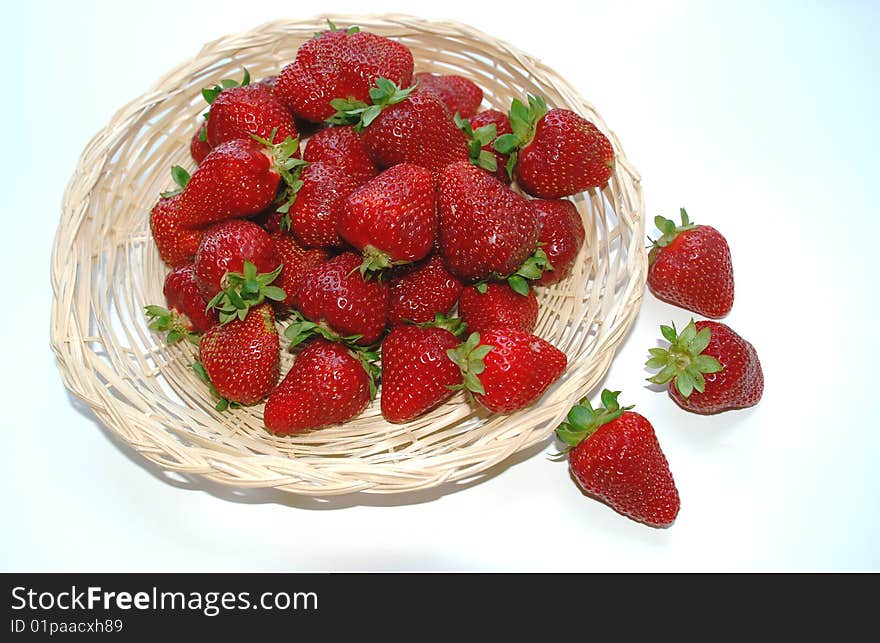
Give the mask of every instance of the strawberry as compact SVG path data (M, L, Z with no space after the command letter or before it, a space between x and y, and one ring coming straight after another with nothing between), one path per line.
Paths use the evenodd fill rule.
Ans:
M467 120L456 117L456 123L469 138L470 159L472 163L490 172L499 180L509 185L512 180L506 169L509 155L498 153L494 148L494 141L500 136L512 133L509 119L506 114L498 110L491 109L479 113Z
M280 343L271 306L264 304L250 309L243 320L239 319L207 329L200 342L200 361L193 366L196 372L208 382L216 396L220 398L216 409L222 411L232 403L244 405L254 404L265 398L276 384L279 376L279 359Z
M397 274L390 279L389 323L395 325L408 321L416 323L424 323L433 320L436 314L447 314L455 305L462 290L462 284L446 268L438 255L432 255L430 258L410 267L401 268Z
M452 396L456 387L460 387L462 380L460 368L447 357L447 351L455 348L459 341L454 333L462 328L461 320L447 320L438 314L436 322L421 326L399 325L392 329L382 343L382 382L381 411L387 421L397 423L409 421L431 410Z
M270 86L260 84L225 88L209 101L211 107L207 124L207 141L213 148L232 139L247 138L251 135L282 141L289 137L297 138L299 134L291 114L286 108L274 95Z
M294 295L294 306L307 319L315 323L325 325L333 332L342 337L359 336L357 343L365 346L374 343L383 334L387 322L389 293L387 284L377 280L365 281L358 271L363 259L354 253L345 252L313 268L304 275Z
M468 118L475 115L483 98L483 90L470 79L457 75L441 75L422 72L414 75L420 89L434 94L441 100L451 113L458 113L463 118Z
M339 98L365 101L369 99L369 91L378 76L387 78L404 87L409 86L412 79L413 65L412 54L405 46L378 35L360 31L354 27L346 31L333 30L323 33L301 45L294 60L281 71L273 89L277 97L296 115L307 120L320 123L332 116L336 110L330 105L331 100Z
M437 198L440 248L444 260L451 273L463 280L481 280L491 278L505 278L515 273L536 249L539 233L539 222L537 213L526 199L467 161L451 164L440 173Z
M362 134L355 131L354 126L338 126L325 129L320 131L310 138L303 154L303 159L310 163L322 162L337 168L354 179L360 185L377 175L379 171L374 162L369 155L364 142Z
M661 216L655 217L655 223L663 235L654 243L649 255L649 263L647 283L652 293L660 299L708 317L717 318L723 317L732 309L734 298L734 284L732 263L729 247L724 237L713 227L691 223L683 207L681 211L682 226L676 226L674 222Z
M509 285L500 283L484 283L466 287L462 290L459 302L459 314L471 332L483 333L498 328L515 328L530 334L535 330L538 314L538 303L534 291L529 291L526 296L517 293Z
M651 357L645 365L661 371L648 380L660 385L669 383L668 394L679 406L694 413L709 414L753 406L761 399L764 387L763 371L754 347L725 324L713 321L691 321L679 334L673 326L661 326L661 333L670 344L669 349L657 348L648 349Z
M203 122L192 138L190 144L190 155L197 165L200 164L212 149L211 145L207 141L207 126Z
M617 400L619 393L605 389L601 396L603 408L593 409L587 397L571 409L565 422L557 430L558 438L569 446L568 457L570 472L585 493L604 502L623 515L652 527L667 527L673 523L680 509L680 498L666 458L649 421L629 407L621 408Z
M509 154L508 171L515 169L517 181L521 188L530 195L542 198L558 198L575 194L607 183L614 171L614 150L608 138L593 124L574 112L564 109L549 109L542 98L529 95L529 107L514 99L509 114L513 133L499 137L495 142L495 149L500 153Z
M534 403L563 373L567 364L566 355L540 337L512 328L490 330L484 334L472 333L465 342L447 352L448 357L460 368L463 378L463 387L472 392L478 402L490 411L498 413L510 413Z
M267 298L273 301L284 301L287 295L281 288L271 285L278 277L283 267L268 233L253 222L235 219L216 224L205 233L195 258L195 273L198 287L203 297L209 301L209 306L218 308L221 322L225 324L235 318L243 319L249 308L259 305Z
M204 332L220 322L216 311L206 308L207 303L199 292L195 279L194 266L190 264L172 270L166 277L163 290L168 308L149 304L145 309L147 315L150 320L149 329L161 332L167 332L167 340L170 345L184 338L196 341L195 334Z
M535 281L535 285L551 285L566 279L571 273L576 258L585 240L585 229L579 213L573 203L567 200L559 199L549 200L535 199L530 202L538 214L541 225L539 242L553 267L553 271L546 271Z
M298 245L295 239L289 234L281 232L269 234L276 255L284 266L277 280L277 285L286 293L286 298L279 303L278 310L285 311L293 306L294 293L303 277L308 271L329 259L329 254L324 249L305 249Z
M152 235L163 262L172 267L179 267L187 265L193 261L204 232L203 230L185 228L180 224L179 203L180 195L161 198L152 209L150 215L150 226Z
M301 172L299 178L302 182L288 211L286 218L282 218L281 225L282 229L289 229L304 247L340 248L345 244L336 229L346 198L359 185L356 180L337 167L321 162L309 163Z
M371 368L363 356L359 357L343 344L316 338L298 355L291 369L267 400L264 411L264 424L269 431L278 435L289 435L344 422L360 414L368 405L374 385L370 372Z
M360 273L380 270L396 265L416 261L427 256L434 245L437 226L433 175L429 170L410 164L402 163L388 169L350 193L342 210L337 226L340 236L365 255Z

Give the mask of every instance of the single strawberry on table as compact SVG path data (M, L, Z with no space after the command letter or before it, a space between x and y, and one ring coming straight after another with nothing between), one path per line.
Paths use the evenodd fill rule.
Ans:
M515 328L527 333L534 333L538 316L538 304L536 294L531 290L525 296L515 292L508 284L492 282L468 286L462 290L459 302L459 315L467 325L469 331L483 333L498 328Z
M446 315L451 311L458 301L462 288L461 282L447 270L440 256L435 254L418 263L397 268L390 281L389 321L393 326L407 321L419 324L432 321L438 313Z
M337 226L340 236L355 248L363 253L362 274L383 270L392 266L420 260L429 254L435 242L437 223L433 174L428 169L402 162L384 171L349 194L341 213Z
M346 345L321 338L315 338L300 352L291 368L282 381L269 396L264 409L264 424L269 431L277 435L287 435L321 428L351 420L365 409L375 391L375 366L371 364L375 354L354 351Z
M536 402L552 384L563 374L567 364L566 355L551 344L539 337L514 328L504 328L489 331L485 333L471 333L465 342L447 352L448 357L461 369L464 388L470 391L478 402L490 411L498 413L510 413Z
M250 309L243 320L237 319L208 329L202 337L200 344L200 361L194 365L194 369L209 385L219 399L217 410L223 410L233 403L244 405L254 404L265 398L274 387L279 377L280 361L280 341L275 326L275 320L271 305L263 304Z
M538 213L541 226L539 242L554 270L544 271L540 277L534 281L534 285L546 286L560 282L570 276L577 256L585 240L585 229L579 213L572 202L564 199L534 199L529 202Z
M680 209L682 224L678 226L671 220L658 215L654 222L663 235L654 242L649 254L649 263L647 283L652 293L660 299L708 317L715 318L723 317L731 310L734 300L734 278L730 250L725 238L714 227L694 224L690 221L685 208Z
M382 343L382 380L381 411L387 421L397 423L409 421L435 408L454 394L456 387L461 387L462 375L458 366L450 360L447 351L455 348L460 343L456 335L465 329L460 319L448 319L438 314L432 322L416 325L399 324L391 330Z
M601 393L602 407L594 409L586 397L571 409L566 420L556 430L558 438L568 446L568 457L570 472L581 488L589 495L607 504L620 513L649 526L666 527L673 523L680 511L680 497L667 461L650 422L641 415L629 410L633 407L620 407L617 399L619 394L606 389Z
M615 154L609 139L592 123L571 110L563 109L549 109L542 98L529 95L527 106L516 98L512 103L509 115L512 133L499 137L495 142L495 148L498 152L509 155L508 171L514 171L519 186L530 195L542 198L558 198L571 195L606 184L613 174Z
M321 162L335 167L354 179L359 185L364 183L378 174L379 170L366 149L362 133L355 131L354 126L337 126L323 129L309 138L302 158L309 163Z
M701 414L713 414L729 410L749 407L758 403L763 395L764 379L760 361L753 345L720 321L690 321L679 333L674 326L661 326L661 334L671 345L667 348L649 348L651 358L645 363L649 368L661 370L648 380L657 384L668 384L668 394L682 409Z
M463 118L469 118L477 113L483 98L483 91L478 85L469 79L459 75L443 75L424 72L415 73L415 80L422 90L435 94L444 104L452 114L458 113Z

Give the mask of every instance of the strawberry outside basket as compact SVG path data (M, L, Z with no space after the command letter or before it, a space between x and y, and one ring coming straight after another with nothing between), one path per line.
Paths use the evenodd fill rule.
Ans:
M472 481L524 449L549 439L571 405L598 385L639 310L647 264L644 246L644 207L639 178L614 135L596 111L567 82L536 59L495 38L460 23L428 21L406 16L330 16L294 21L278 21L207 44L197 56L166 74L148 93L123 107L86 147L64 195L61 220L52 254L51 342L65 386L94 412L107 428L144 457L163 468L239 487L270 487L311 497L356 492L396 493L430 488L445 483ZM550 106L570 108L595 123L612 140L617 156L615 173L606 187L574 196L588 235L571 278L553 287L538 289L540 314L536 333L567 353L569 364L564 376L533 406L510 415L492 415L465 401L461 392L436 410L408 424L394 425L383 420L377 399L361 416L343 425L292 437L274 437L262 427L262 405L217 413L214 399L189 366L197 357L197 348L186 341L170 346L147 328L143 306L161 302L165 268L149 234L148 213L159 192L169 188L169 168L176 163L192 169L187 146L205 106L199 90L224 78L237 78L245 66L255 78L273 74L294 58L298 46L326 26L327 17L340 27L352 25L401 41L413 51L417 71L460 74L475 80L485 91L484 106L506 110L512 98L542 94ZM293 359L285 350L282 359L282 376Z

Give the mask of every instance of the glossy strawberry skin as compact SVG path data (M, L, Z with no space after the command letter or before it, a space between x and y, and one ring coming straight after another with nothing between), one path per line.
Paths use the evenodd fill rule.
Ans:
M538 213L541 225L539 240L545 253L554 269L543 273L541 277L533 282L536 285L551 285L559 282L570 276L576 259L585 239L585 229L579 213L573 203L567 200L559 199L549 200L535 199L530 202Z
M344 31L332 31L307 41L299 48L295 60L283 69L276 80L273 90L278 98L296 115L307 120L320 123L334 114L335 110L329 103L336 98L350 98L369 103L369 90L377 77L385 77L403 87L409 86L412 80L413 62L412 55L406 47L386 38L365 32L348 34Z
M152 235L163 262L172 267L180 267L192 263L204 233L202 229L189 229L182 226L179 209L180 195L168 198L161 198L152 209L150 215L150 226Z
M269 234L255 223L239 219L234 219L216 224L206 231L195 256L195 274L199 290L206 301L210 301L222 288L223 278L227 272L242 273L245 260L255 264L259 273L271 273L281 264Z
M415 90L402 102L387 107L365 130L364 141L371 156L382 169L401 163L410 163L436 172L457 161L467 161L469 157L467 136L454 124L452 115L443 103L432 93Z
M207 124L207 140L210 146L214 147L233 139L245 139L255 135L269 140L275 131L273 142L280 143L288 137L296 138L298 134L292 115L274 95L271 87L263 84L255 84L224 89L217 96L211 105L210 114Z
M203 332L219 323L219 318L216 310L206 310L207 302L202 296L196 283L194 265L190 264L175 269L166 276L163 291L169 309L176 311L186 318L185 325L190 331Z
M447 166L440 174L438 184L438 209L439 237L441 253L449 270L463 281L506 277L515 272L519 267L536 250L540 227L537 213L527 200L485 172L466 161Z
M366 407L370 399L369 377L360 362L344 345L319 338L312 341L297 357L291 369L267 400L264 411L264 424L269 431L278 435L287 435L316 429L344 422L360 414Z
M356 180L340 169L323 162L314 162L305 167L300 176L304 184L297 193L295 202L289 211L291 231L303 247L342 248L344 243L338 232L338 223L347 197L358 185Z
M476 130L482 127L492 124L496 125L496 137L513 133L508 115L498 110L491 109L478 113L469 119L472 129ZM507 172L506 165L510 155L498 153L494 148L493 142L484 145L482 149L490 152L496 157L497 168L493 175L500 181L508 185L511 183L511 179Z
M206 124L202 123L192 138L190 144L190 155L197 165L200 164L212 149L211 145L207 142L206 135ZM206 140L202 140L204 136Z
M470 79L457 75L441 75L422 72L415 74L415 80L419 83L419 87L424 90L435 94L453 114L458 112L462 118L469 118L477 113L483 98L483 90Z
M462 290L462 283L448 271L438 255L433 255L428 259L410 267L399 270L390 280L389 322L393 325L404 323L406 320L417 323L424 323L432 321L436 314L447 314L455 305Z
M284 301L278 303L277 308L281 311L285 311L293 307L294 294L305 274L318 265L329 259L329 254L326 250L318 248L312 249L302 248L291 235L283 232L270 234L272 244L276 255L283 265L282 271L274 283L285 291L286 297Z
M447 356L446 351L458 345L458 339L448 330L433 327L423 328L402 324L392 329L382 343L382 378L381 411L387 421L397 423L409 421L431 410L452 396L454 391L448 388L462 383L461 371Z
M572 111L563 109L552 109L539 120L533 139L519 151L516 169L517 182L524 191L533 196L548 199L565 197L606 184L612 175L614 166L614 151L609 139L593 124Z
M619 512L635 520L656 527L666 527L675 520L680 508L680 498L666 458L662 451L652 426L642 415L626 410L621 416L599 427L596 432L569 451L569 463L571 474L586 493L603 501Z
M763 394L764 386L764 378L761 363L753 346L724 323L712 321L697 321L695 325L698 332L704 328L709 328L711 332L710 342L702 354L714 357L722 366L722 370L715 373L704 373L705 389L703 393L694 390L686 400L672 383L668 388L668 394L679 406L688 411L706 415L753 406L759 402Z
M267 396L278 380L280 364L279 356L280 342L274 323L274 317L271 306L264 304L251 309L243 321L237 319L223 325L214 326L205 332L200 343L200 359L212 383L220 395L230 401L246 405L257 403Z
M500 283L488 283L486 293L480 293L475 286L464 287L459 302L459 315L466 324L469 332L478 332L482 334L497 328L514 328L530 334L535 330L538 314L538 303L534 290L530 289L527 296L519 295L506 284Z
M411 164L403 163L386 170L349 194L340 216L337 229L343 239L359 250L366 251L371 248L384 252L393 262L412 262L426 257L434 245L437 229L434 182L432 173L428 170Z
M275 198L280 178L274 169L266 148L252 139L233 139L214 148L203 160L180 195L179 206L181 226L190 228L203 227L209 224L227 219L252 215L263 211Z
M568 361L565 354L541 338L517 329L506 328L492 330L481 334L480 345L495 347L484 357L485 370L477 376L485 390L485 394L475 394L475 399L490 411L498 413L510 413L536 402L544 393L564 372Z
M649 253L648 285L653 294L660 299L711 318L722 318L731 310L734 300L734 278L730 250L726 240L716 229L710 226L700 225L694 229L681 232L668 246L654 249Z
M318 132L309 139L303 154L303 159L310 163L322 162L337 168L355 180L360 185L366 182L378 174L379 170L367 151L362 134L355 131L353 126L338 126L327 128Z
M365 282L359 271L362 257L347 251L310 270L303 276L294 298L294 307L308 319L317 323L323 322L341 336L360 335L359 345L369 345L378 340L384 331L387 323L389 294L388 285L375 278Z

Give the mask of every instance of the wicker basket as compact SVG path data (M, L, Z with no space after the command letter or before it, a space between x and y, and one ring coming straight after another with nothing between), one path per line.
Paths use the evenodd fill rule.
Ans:
M646 268L643 203L638 174L627 161L617 139L591 105L543 63L498 40L459 23L427 21L405 16L328 16L339 26L353 25L402 41L413 51L417 70L463 74L485 89L485 105L505 109L512 98L541 93L550 105L571 108L597 124L612 139L617 155L616 171L608 186L573 198L587 228L587 241L571 278L551 289L539 289L540 311L537 333L564 351L570 361L565 375L532 407L508 416L492 416L465 402L461 393L435 411L406 425L389 425L380 415L378 399L354 422L286 439L272 436L262 427L262 405L217 413L211 395L189 367L198 351L185 341L171 347L147 329L143 305L161 302L165 269L150 236L147 215L159 192L169 187L169 169L174 163L189 167L188 143L204 106L199 89L248 69L255 78L275 73L294 56L299 45L326 25L326 16L300 21L278 21L209 44L194 58L165 75L150 92L122 108L85 149L67 189L52 257L51 341L66 388L88 405L105 425L140 454L164 468L242 487L269 487L315 496L364 491L391 493L423 489L454 481L471 480L522 450L548 439L572 403L599 383L638 312ZM293 358L283 355L282 374Z

